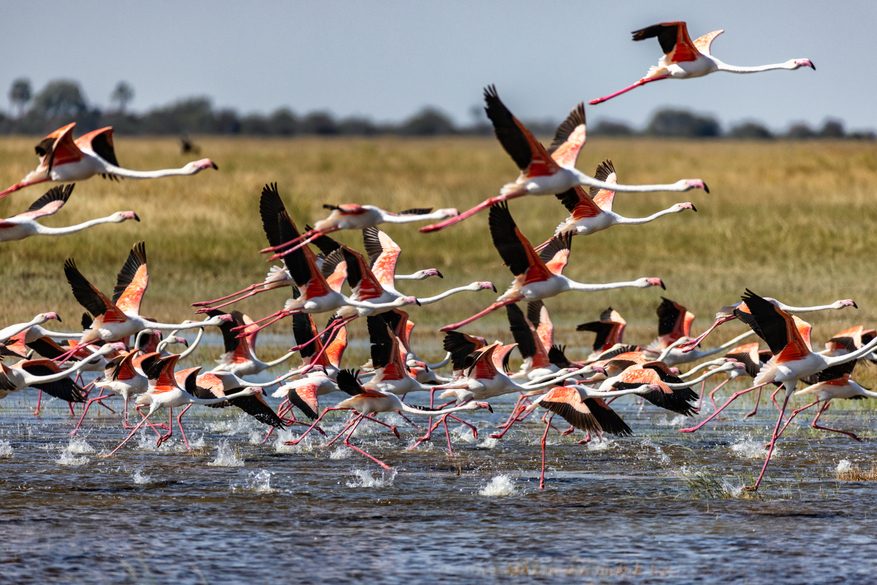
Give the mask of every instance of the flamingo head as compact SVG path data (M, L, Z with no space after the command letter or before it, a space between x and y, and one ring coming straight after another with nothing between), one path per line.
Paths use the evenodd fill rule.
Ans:
M475 402L478 408L485 409L489 410L493 414L493 410L491 406L488 402Z
M117 212L112 216L119 222L130 220L134 220L140 223L140 219L135 212L131 211L120 211L122 212Z
M400 297L398 302L402 305L417 304L415 305L421 306L420 301L416 297L412 296L405 297Z
M217 170L218 170L218 166L214 162L208 158L200 159L200 160L191 162L185 165L183 169L193 174L195 174L203 170L211 168Z
M435 276L440 277L438 278L443 278L443 276L438 269L430 268L431 269L426 269L419 272L420 275L424 278Z
M686 191L692 189L701 189L708 193L710 192L708 186L703 180L699 179L684 179L677 182L677 184L683 187L682 191Z
M493 283L485 281L474 283L478 286L478 290L492 290L494 293L498 291L497 290L493 284Z
M59 315L55 312L48 312L40 315L40 317L45 321L43 322L50 320L57 320L62 323L62 321Z
M186 346L184 347L189 347L188 341L183 337L177 336L175 336L168 339L168 343L180 344Z
M679 211L687 210L691 210L697 212L696 207L690 202L685 202L683 203L674 204L673 208Z
M637 284L638 288L645 288L655 286L660 286L664 291L666 288L661 278L649 278L647 277L645 278L638 279Z
M435 214L442 214L445 218L449 218L458 216L460 214L456 208L443 208L436 210Z
M809 67L815 70L814 64L808 59L795 59L791 61L792 69L796 69L802 67Z
M841 300L834 303L834 304L838 309L846 307L853 307L858 309L857 304L851 299L847 299L845 300Z

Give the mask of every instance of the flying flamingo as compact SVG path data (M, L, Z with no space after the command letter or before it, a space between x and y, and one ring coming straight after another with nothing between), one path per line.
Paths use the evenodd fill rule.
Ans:
M548 150L516 119L501 101L494 86L485 88L486 111L494 126L495 134L505 151L510 155L522 172L516 181L503 186L499 196L491 197L473 208L445 221L420 228L421 232L432 232L461 221L496 203L526 195L552 195L565 192L578 185L623 192L687 191L696 187L709 192L705 183L699 179L684 179L668 185L624 185L597 180L577 170L575 166L580 151L586 140L586 130L584 104L579 104L558 128L553 142Z
M321 236L341 230L350 229L364 229L384 223L404 224L422 221L441 220L458 215L457 210L452 208L440 209L432 213L430 208L411 209L397 213L391 213L371 205L344 204L342 205L323 205L323 208L333 211L328 218L316 222L313 229L307 231L294 239L263 249L261 253L276 252L268 261L279 258L296 250Z
M108 223L120 223L132 219L140 222L139 217L132 211L120 211L106 217L87 221L73 226L56 228L42 225L35 220L54 214L63 207L73 190L74 183L63 187L56 187L50 190L31 205L26 212L4 219L0 219L0 242L19 240L36 235L59 236L77 232L98 225Z
M46 322L49 320L57 320L61 323L61 319L57 313L52 312L37 314L31 321L24 323L14 324L0 330L0 343L3 343L23 331Z
M573 281L561 274L567 263L571 238L568 234L553 240L556 245L546 247L540 255L536 254L528 240L517 227L508 209L508 204L503 202L492 205L489 215L489 226L493 242L504 262L516 278L510 288L485 310L461 322L443 327L441 331L452 331L470 323L499 308L522 300L533 301L550 297L569 290L586 291L598 291L625 287L644 288L655 286L665 287L660 278L641 278L635 281L600 284L586 284Z
M238 311L230 313L232 320L219 326L223 338L225 351L217 361L218 365L210 371L215 372L227 372L240 376L255 375L265 370L285 362L293 356L294 352L288 352L279 358L270 362L264 362L258 359L255 354L256 334L246 336L242 338L232 330L237 327L243 327L245 333L253 322L249 317ZM208 313L211 317L221 315L220 311L212 311Z
M601 353L613 347L622 343L623 333L626 326L626 322L617 311L609 307L602 312L598 321L584 323L576 326L576 331L590 331L596 333L592 347L593 351L586 361L595 361Z
M739 303L724 307L717 312L715 322L704 333L697 337L678 346L679 349L685 351L691 351L700 343L717 327L726 322L738 319L734 312L738 309L745 312L749 312L744 302L737 302ZM851 299L838 300L830 304L806 307L796 307L787 305L770 297L762 297L766 300L772 303L783 311L792 314L815 312L825 310L838 310L847 307L851 307L858 308L855 302Z
M812 428L845 434L858 441L862 441L855 433L821 426L817 424L820 417L828 408L832 399L850 399L877 398L877 393L873 392L862 387L850 378L850 373L844 373L841 377L817 383L795 392L796 395L812 396L816 399L811 403L794 410L778 434L782 434L793 418L797 416L802 411L823 403L817 410L817 414L811 424Z
M770 443L765 463L755 484L745 489L757 490L767 468L776 443L789 399L799 380L818 374L831 380L843 374L848 367L848 363L865 355L877 347L877 338L856 351L839 356L827 357L811 351L808 340L802 335L801 328L809 334L809 328L795 316L790 315L769 301L747 290L742 299L750 312L744 312L740 307L735 312L736 317L749 325L769 346L773 357L762 368L754 381L755 386L747 391L771 382L781 382L787 392ZM737 393L710 417L694 429L681 429L681 432L692 432L714 417L745 390Z
M82 347L99 340L108 341L117 341L135 334L144 329L179 330L216 326L231 319L231 315L220 315L201 322L191 322L179 324L170 324L158 323L139 316L140 305L148 284L148 277L144 242L140 242L134 246L118 277L112 300L108 298L88 281L77 268L74 259L70 258L65 263L65 274L77 301L95 317L90 330L84 333L78 345L57 359L66 360Z
M616 213L612 210L615 192L609 190L592 187L588 193L580 186L576 186L556 196L567 209L572 214L555 229L555 237L564 233L576 235L589 235L616 225L642 225L653 221L665 215L677 213L687 210L698 211L691 202L676 203L669 208L641 218L627 218ZM598 165L594 178L613 184L617 183L617 176L611 160L607 159ZM538 251L548 244L547 240L535 249Z
M383 412L396 412L400 411L421 416L428 416L445 415L466 410L486 409L493 413L491 406L486 402L470 402L466 404L442 410L413 407L406 404L393 394L366 388L359 384L357 380L357 373L349 370L342 370L338 376L338 384L340 389L352 396L333 407L326 408L314 422L315 426L329 411L350 409L358 413L344 428L337 437L328 443L327 447L343 434L347 433L343 444L364 455L384 468L388 470L392 468L349 442L350 438L364 418L372 414Z
M664 79L680 79L700 77L718 71L742 74L781 69L794 70L804 66L816 69L810 59L793 59L782 63L752 67L731 66L710 55L710 47L714 39L724 31L720 30L709 33L691 42L685 22L677 21L657 24L632 33L634 42L657 37L664 54L659 61L658 66L652 66L644 77L635 83L610 95L590 101L589 105L596 105L647 83Z
M82 136L74 141L72 134L75 123L71 123L50 134L34 148L41 161L36 170L30 173L20 182L0 193L0 198L28 186L49 181L60 182L69 182L86 180L96 175L113 178L146 179L170 176L193 175L207 168L219 168L209 159L203 159L189 163L180 169L168 169L152 171L136 171L119 167L114 150L113 141L113 131L111 127L99 129Z

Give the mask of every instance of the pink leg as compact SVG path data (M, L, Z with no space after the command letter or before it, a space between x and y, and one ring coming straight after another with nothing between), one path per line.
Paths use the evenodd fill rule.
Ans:
M299 375L304 375L317 365L318 361L327 350L330 344L325 344L316 355L311 358L310 364L301 371ZM352 321L358 317L358 315L347 318L340 322L337 322L331 326L332 330L332 334L339 329ZM301 346L307 345L306 343Z
M392 468L376 458L370 455L363 450L350 443L349 440L353 433L364 417L361 413L345 438L343 443L347 446L356 451L359 452L380 465L387 470L391 470Z
M156 444L157 447L159 447L172 436L173 422L173 415L172 408L169 408L169 414L168 433L160 436Z
M106 397L99 395L98 397L86 400L88 401L85 404L83 412L78 423L74 429L68 434L75 437L86 415L88 410L93 402L99 401ZM103 390L101 388L101 393Z
M756 483L752 486L747 486L743 488L744 490L751 491L757 490L770 461L778 436L780 426L784 418L784 413L791 393L787 391L785 399L782 407L774 430L766 459L760 474L757 479Z
M424 429L422 429L410 420L404 413L400 411L396 411L396 414L400 416L402 418L414 428L418 431L422 431Z
M514 420L499 433L491 434L490 437L496 439L501 439L510 429L516 422L522 421L526 419L533 411L528 412L522 416L520 416L526 408L522 406L519 409Z
M589 101L589 105L596 105L618 96L638 87L654 81L665 79L671 76L667 75L648 78L643 78L631 85L623 89L609 95Z
M575 432L576 428L575 426L571 426L570 428L562 432L561 433L562 436L567 436ZM590 432L588 432L588 440L590 440Z
M711 391L709 395L715 411L718 407L715 401L714 397L715 393L719 390L733 378L728 378L717 386Z
M515 303L523 299L524 297L520 295L511 300L501 301L495 302L487 308L473 316L458 323L442 327L439 331L446 332L456 330L494 311L507 305Z
M486 200L472 208L456 216L449 218L437 223L421 227L419 231L422 233L428 233L436 231L464 220L471 216L496 203L504 201L514 197L507 195L500 195Z
M181 418L193 404L190 403L183 409L177 417L177 424L184 442L187 451L191 450L190 449L184 430L181 423Z
M34 416L39 416L41 408L41 400L42 392L40 389L38 392L38 401L36 409L34 413L33 412Z
M292 441L288 441L284 444L289 445L296 445L302 440L316 427L319 422L329 411L340 410L348 410L334 407L326 407L320 415L305 431L299 438Z
M768 383L758 385L738 392L732 395L726 403L706 419L694 427L679 430L684 433L694 432L698 430L714 418L732 402L742 395L762 387Z
M551 419L553 418L553 414L547 419L545 430L542 437L541 442L542 466L541 464L540 484L539 489L542 490L544 489L545 455L545 451L547 434L551 426Z
M775 398L776 395L779 391L781 387L777 387L777 388L771 395L771 399L778 411L779 409L780 411L780 407Z
M258 287L262 286L266 283L255 283L237 292L209 301L205 301L193 303L191 306L196 307L209 306L219 302L225 301L234 297L255 291ZM236 299L230 302L236 302L242 299Z
M299 238L300 241L290 248L276 253L269 258L268 261L274 261L292 253L310 243L324 234L315 230L311 230ZM327 231L326 233L330 233L332 231L337 231L337 228ZM280 245L283 246L289 245L289 243Z
M513 408L512 413L509 417L506 422L498 426L497 429L502 429L513 423L518 418L516 417L520 414L518 408L523 405L521 404L526 401L529 406L530 402L529 398L522 391L520 396Z
M139 423L135 426L131 432L113 451L103 457L110 457L121 448L124 444L130 440L141 426L146 423L149 417L152 413L150 412L149 414L145 415Z
M718 326L728 321L736 319L733 315L729 317L724 317L717 319L711 327L705 332L698 337L694 339L681 344L677 348L685 352L692 350L701 342Z
M811 424L812 427L817 429L840 433L844 434L856 440L861 442L861 440L858 436L851 432L839 430L821 426L818 425L817 422L821 415L829 408L830 402L826 402L823 406L819 411L814 419Z
M760 399L762 392L763 388L759 388L758 393L755 400L755 405L753 410L745 415L744 418L750 418L756 414L760 403Z
M443 415L441 419L446 435L447 442L449 453L449 457L453 457L453 452L451 443L449 430L447 424L447 419L449 415Z
M794 410L788 419L779 431L778 435L781 436L792 420L794 418L801 412L818 404L820 400L817 400L809 404L798 409Z

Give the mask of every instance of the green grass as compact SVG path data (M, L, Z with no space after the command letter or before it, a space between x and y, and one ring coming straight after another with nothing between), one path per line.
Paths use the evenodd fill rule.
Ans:
M877 264L871 237L877 218L877 150L872 144L853 142L713 142L599 139L588 141L578 166L590 174L602 158L612 157L622 183L668 183L683 178L703 178L712 192L693 191L683 194L618 194L615 211L628 216L645 216L679 201L691 200L700 211L668 216L645 226L618 227L575 240L566 276L586 282L604 282L658 275L669 288L568 294L546 301L558 329L556 340L571 346L570 357L581 358L593 337L573 331L575 324L595 319L610 303L629 321L626 340L645 344L655 336L655 310L662 294L683 304L699 316L693 329L703 331L718 308L737 301L746 287L795 305L822 304L841 298L855 298L861 309L812 315L814 345L843 328L860 323L873 327L877 313L877 296L871 287ZM146 240L151 281L142 314L166 321L192 318L191 302L218 297L263 279L269 266L257 251L266 245L257 210L262 185L275 181L298 227L326 216L322 203L373 203L392 210L426 206L467 208L492 195L518 171L495 139L270 139L200 138L203 155L212 158L221 169L189 177L115 183L97 178L78 184L66 208L44 223L61 226L131 208L143 221L101 226L63 238L37 238L0 244L0 292L4 301L0 326L29 319L36 313L56 309L72 328L82 312L63 277L63 261L70 256L94 284L108 294L132 244ZM403 248L400 272L437 266L447 278L399 285L407 293L424 296L476 280L492 280L501 292L512 279L490 241L486 212L436 234L420 234L414 225L386 229ZM462 294L438 304L411 310L417 344L426 343L437 327L465 317L490 304L495 295L483 292ZM187 162L173 138L121 138L115 141L120 164L137 169L178 167ZM545 240L568 214L553 197L532 197L511 202L511 212L533 244ZM6 138L0 141L0 184L13 184L36 166L33 146L39 138ZM272 291L239 304L254 319L279 309L287 295ZM23 211L47 189L32 187L0 200L0 218ZM509 340L502 311L468 327L471 332ZM735 336L744 329L738 323L720 330L707 345ZM342 233L338 239L362 249L359 233ZM436 345L427 346L426 355L439 355ZM276 326L275 331L289 333L289 324Z

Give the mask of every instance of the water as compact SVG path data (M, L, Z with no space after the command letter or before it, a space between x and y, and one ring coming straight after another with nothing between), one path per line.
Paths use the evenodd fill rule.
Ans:
M756 418L741 420L747 404L693 436L677 433L684 421L633 401L613 403L636 434L578 445L581 434L565 437L549 433L545 491L538 490L542 426L537 415L499 441L487 438L493 427L506 418L512 400L495 400L496 414L479 411L464 413L480 429L477 439L456 423L451 427L456 457L448 458L443 434L414 452L404 450L419 433L396 417L389 417L403 435L399 441L385 427L364 423L352 443L394 467L389 472L339 442L324 450L319 434L295 447L281 444L297 432L261 444L264 429L244 415L193 406L184 419L192 451L186 453L177 429L168 443L155 449L155 433L147 428L110 459L103 458L126 434L115 416L104 411L86 421L78 438L67 437L76 421L53 399L40 418L30 415L36 396L29 390L0 402L0 583L248 583L465 582L636 583L722 582L777 583L870 581L877 566L877 483L840 481L837 474L857 468L867 472L877 458L869 403L836 403L822 419L827 425L859 433L865 442L810 430L805 419L791 425L757 497L739 490L757 476L776 411L764 407ZM342 429L344 414L324 425L329 438Z

